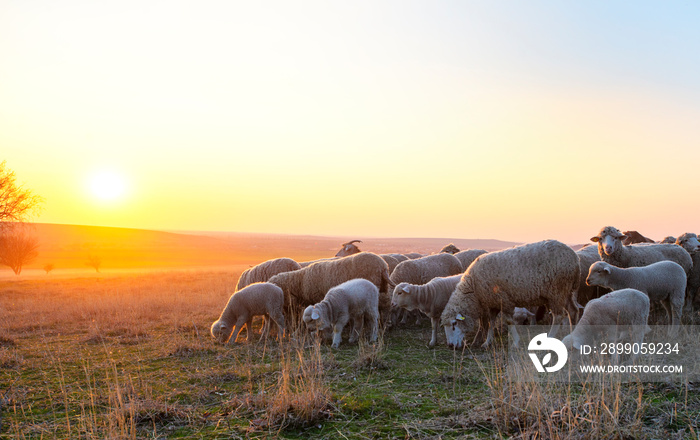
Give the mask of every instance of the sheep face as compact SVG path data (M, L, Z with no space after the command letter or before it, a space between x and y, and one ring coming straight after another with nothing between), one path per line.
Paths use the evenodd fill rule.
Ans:
M685 233L676 239L675 243L681 246L687 251L691 253L697 252L700 248L700 242L697 237L696 233Z
M599 261L590 266L588 275L586 279L586 284L589 286L599 286L606 287L608 279L611 273L611 269L609 264L601 261Z
M312 305L307 307L304 311L303 316L303 320L309 332L318 332L321 334L327 333L331 330L330 325L326 321L319 311L315 306Z
M460 348L463 346L466 334L475 334L477 328L477 324L472 317L457 314L457 316L446 323L443 326L445 330L447 345L452 348Z
M623 246L622 242L627 237L614 227L608 226L602 229L597 236L592 237L590 241L597 242L599 250L601 250L607 255L612 255Z
M218 320L212 324L211 329L211 334L214 339L221 343L226 343L230 337L233 330L233 328L220 320Z
M417 306L408 283L401 283L395 287L392 296L392 308L403 308L410 311L415 309Z

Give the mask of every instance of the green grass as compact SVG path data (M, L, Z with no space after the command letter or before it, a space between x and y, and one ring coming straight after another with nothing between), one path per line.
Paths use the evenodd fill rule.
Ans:
M0 332L0 396L3 400L0 439L103 438L197 438L216 439L247 438L521 438L526 439L545 438L699 438L700 408L700 385L636 384L537 385L509 382L503 370L500 351L457 352L442 346L428 350L429 322L386 332L378 344L343 344L338 351L317 343L296 327L290 340L259 342L257 332L251 342L225 346L214 343L207 328L218 317L239 274L232 273L191 272L132 277L0 284L0 304L4 304Z

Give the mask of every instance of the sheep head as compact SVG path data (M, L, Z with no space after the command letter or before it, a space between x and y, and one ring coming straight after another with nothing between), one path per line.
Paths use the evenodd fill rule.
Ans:
M622 247L622 242L627 236L621 233L617 228L611 226L603 227L598 234L590 239L592 241L598 243L599 252L609 256L616 252L616 251Z
M361 240L352 240L352 241L345 243L340 246L342 246L341 250L337 252L336 257L343 257L348 256L362 252L354 243L361 243Z

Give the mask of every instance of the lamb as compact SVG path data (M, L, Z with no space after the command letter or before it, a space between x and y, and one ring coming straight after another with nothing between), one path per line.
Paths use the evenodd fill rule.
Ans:
M576 301L584 306L592 299L597 298L610 291L610 289L598 286L590 286L586 284L586 279L588 275L590 267L596 262L601 261L597 246L589 244L575 252L579 258L580 270L580 276L579 285L576 294Z
M635 289L644 293L649 297L650 301L660 301L667 312L671 326L670 335L676 334L680 323L685 296L687 278L683 269L679 264L671 261L662 261L641 267L619 268L608 263L601 261L591 265L586 281L587 285L598 285L617 290L628 288Z
M444 308L460 280L462 275L460 274L448 277L439 277L435 278L426 284L420 285L411 284L403 282L397 285L394 290L392 297L392 308L402 308L410 311L416 309L426 314L431 319L432 327L432 336L428 347L434 347L437 341L437 336L440 319Z
M378 306L379 298L379 292L375 284L365 279L352 279L330 289L322 301L314 305L310 305L303 311L303 320L310 331L318 331L322 334L332 329L332 348L338 348L341 342L343 328L351 318L354 322L353 329L349 338L349 343L354 343L358 338L364 321L368 321L371 327L370 342L374 342L377 340L379 312Z
M410 260L399 263L391 274L391 280L394 285L404 282L417 285L424 284L436 277L441 277L455 275L465 271L460 262L454 255L446 253L441 253L413 260Z
M580 350L582 345L593 345L597 342L617 342L628 338L631 343L643 343L644 336L648 329L647 323L650 306L650 301L647 295L637 289L625 288L627 289L616 290L596 299L591 300L584 309L583 315L572 332L561 341L569 349ZM634 360L634 353L631 360Z
M487 251L482 249L468 249L470 250L465 250L455 254L455 257L461 261L464 270L468 269L469 265L478 257L483 254L487 253Z
M693 233L684 233L675 240L675 244L679 245L691 255L693 266L688 276L686 291L686 306L698 307L697 303L700 298L698 294L698 289L700 289L700 241L698 241L697 235Z
M512 321L512 315L515 307L533 307L545 305L552 311L554 318L549 334L553 337L566 314L575 314L578 305L572 296L578 285L580 268L577 255L570 247L556 240L544 240L482 255L470 265L444 309L441 319L449 346L461 347L467 335L478 335L488 327L488 334L483 346L488 347L492 340L498 312L504 313L507 321ZM515 338L512 343L517 344L517 334Z
M391 299L390 287L394 287L389 278L388 265L380 256L367 252L362 252L351 256L325 261L317 262L297 271L281 273L271 278L269 282L278 285L284 291L287 304L304 307L317 303L323 299L328 290L346 281L357 278L363 278L368 280L378 287L380 293L379 304L379 309L383 314L389 311Z
M252 332L252 320L254 316L262 315L267 318L262 337L266 337L269 331L269 318L277 324L279 337L284 337L285 329L285 321L283 313L284 293L278 286L270 283L254 283L234 293L230 298L219 319L211 325L211 335L218 341L222 343L235 343L239 333L244 326L248 327L246 340L250 340L250 336Z
M659 242L662 243L668 243L672 244L676 243L677 238L673 236L666 236Z
M297 262L289 258L279 258L266 261L244 271L239 278L236 288L237 291L247 286L257 282L266 282L273 276L279 273L291 271L300 269L301 267Z
M678 246L669 244L641 244L628 246L624 246L622 243L626 236L620 232L617 228L610 226L603 227L597 236L591 237L591 241L596 242L598 246L598 251L602 260L615 266L623 268L645 266L660 261L667 260L674 261L682 266L687 275L690 271L693 263L689 253Z
M362 243L362 240L353 240L348 242L341 245L342 246L341 250L336 253L335 257L343 257L348 256L362 252L354 243Z
M460 252L460 249L456 247L453 243L450 243L442 248L439 253L443 253L456 254Z

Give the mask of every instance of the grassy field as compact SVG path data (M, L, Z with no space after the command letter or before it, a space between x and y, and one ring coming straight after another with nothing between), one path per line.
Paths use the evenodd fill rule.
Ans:
M388 331L378 344L341 345L339 351L317 343L296 327L290 340L258 342L259 323L250 342L229 346L214 344L208 329L224 306L244 266L225 271L191 271L122 275L92 275L80 278L38 278L0 281L0 398L2 404L0 438L15 439L43 438L122 439L204 438L209 439L254 438L477 438L568 439L699 438L700 392L695 385L590 383L582 385L546 385L510 382L504 373L502 351L454 351L443 346L428 350L429 322Z

